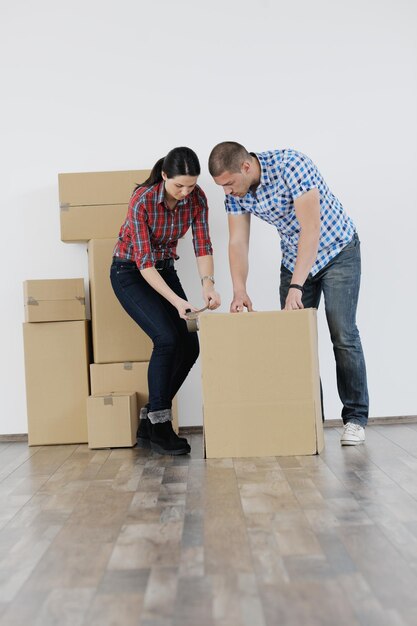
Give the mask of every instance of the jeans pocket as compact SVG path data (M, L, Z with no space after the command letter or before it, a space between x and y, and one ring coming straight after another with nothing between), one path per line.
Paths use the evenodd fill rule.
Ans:
M113 263L113 268L115 268L117 272L119 270L125 270L123 271L130 270L136 270L137 268L137 266L135 264L127 262L128 263L115 262L117 263Z
M141 275L138 269L135 265L129 264L117 263L112 266L111 273L112 275L118 282L122 287L128 287L136 283L141 279Z
M360 246L360 242L359 238L355 232L355 234L352 240L343 248L339 254L347 254L350 252L357 252L357 251Z
M352 247L357 248L359 245L360 247L360 240L358 235L355 231L355 233L351 242L349 243L352 244Z

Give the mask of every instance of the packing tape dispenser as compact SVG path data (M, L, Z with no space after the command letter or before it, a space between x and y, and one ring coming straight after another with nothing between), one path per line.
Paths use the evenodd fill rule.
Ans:
M209 306L206 306L196 311L186 310L187 317L186 321L187 327L188 332L197 332L199 329L199 315L208 309L209 309Z

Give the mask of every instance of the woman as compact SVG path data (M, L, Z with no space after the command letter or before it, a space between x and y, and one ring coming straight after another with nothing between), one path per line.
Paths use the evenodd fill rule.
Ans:
M172 429L172 401L199 355L198 333L189 333L186 326L187 312L198 310L187 301L173 262L179 258L176 253L177 242L191 226L195 253L202 286L204 303L212 309L220 307L220 298L214 287L212 247L208 227L208 208L205 194L196 183L200 172L200 165L196 155L190 148L180 147L172 150L155 164L148 179L136 187L129 204L127 217L121 228L114 251L111 269L111 281L115 294L127 312L153 341L153 349L148 370L149 404L141 409L138 433L138 445L151 448L158 453L176 455L190 453L190 447L186 439L178 437Z

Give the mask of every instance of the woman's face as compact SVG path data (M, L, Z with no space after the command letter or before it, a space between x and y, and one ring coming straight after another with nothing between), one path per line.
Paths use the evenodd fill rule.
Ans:
M177 176L172 178L168 178L164 171L162 172L162 176L165 183L165 189L169 196L177 200L181 200L187 196L192 192L196 185L198 176L187 176L189 175Z

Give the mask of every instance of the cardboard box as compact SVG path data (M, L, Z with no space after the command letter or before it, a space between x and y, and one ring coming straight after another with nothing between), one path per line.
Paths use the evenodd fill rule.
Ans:
M29 445L38 445L80 443L87 442L87 429L86 400L89 394L89 377L88 372L89 358L88 321L70 321L66 322L23 323L28 422L28 435Z
M149 361L152 350L152 343L149 338L125 311L113 292L110 280L110 268L116 239L94 239L89 242L88 247L91 307L92 311L92 324L94 359L94 363L110 363L132 361L132 362Z
M317 317L314 308L296 311L262 312L234 314L208 313L200 317L200 328L204 413L204 433L207 458L280 456L316 454L322 450L324 445L321 410L317 343Z
M64 173L58 175L60 208L61 240L65 242L86 241L93 239L117 237L121 226L127 214L128 203L136 184L142 182L148 178L150 170L133 170L129 171L119 171L84 173Z
M136 435L138 423L137 397L135 392L129 393L115 393L97 396L90 396L87 401L88 433L88 444L89 448L106 448L129 447L136 445Z
M148 403L148 362L127 362L125 363L97 364L90 364L91 395L96 395L107 394L113 392L122 392L128 390L136 391L138 398L138 411ZM178 433L178 414L176 397L174 398L172 407L173 417L173 428Z
M58 279L36 280L28 280L23 282L24 295L25 322L67 321L86 320L86 313L84 283L84 279L78 278L76 279Z

